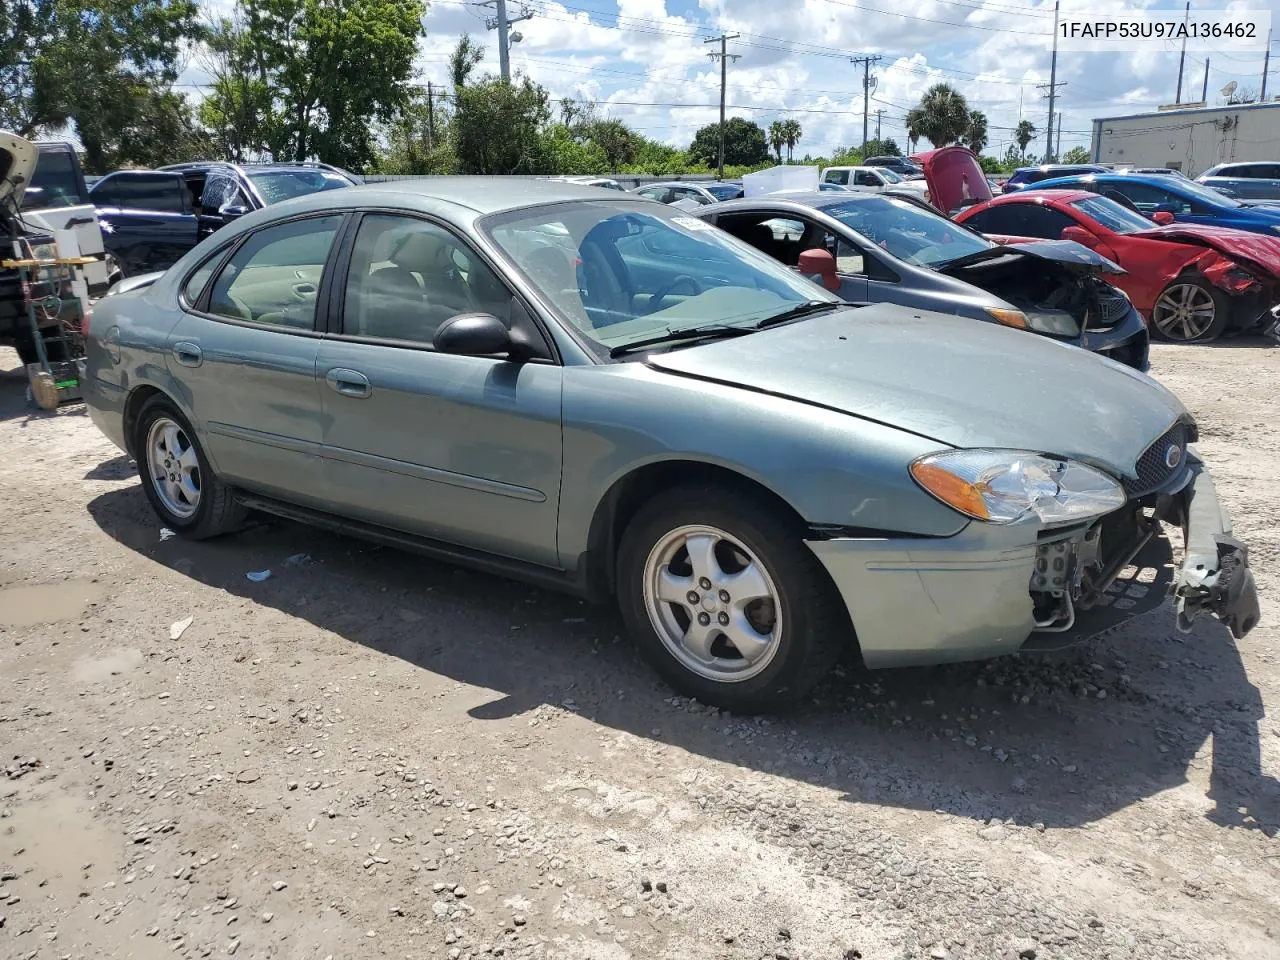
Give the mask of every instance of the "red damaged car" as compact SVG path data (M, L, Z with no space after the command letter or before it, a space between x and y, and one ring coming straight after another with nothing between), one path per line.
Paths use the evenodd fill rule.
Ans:
M1109 279L1125 292L1156 333L1172 341L1205 342L1227 332L1247 332L1276 327L1280 300L1280 238L1229 229L1198 225L1154 223L1139 213L1107 197L1079 190L1041 190L1005 195L959 210L954 219L1000 242L1050 238L1076 241L1120 265L1127 273Z

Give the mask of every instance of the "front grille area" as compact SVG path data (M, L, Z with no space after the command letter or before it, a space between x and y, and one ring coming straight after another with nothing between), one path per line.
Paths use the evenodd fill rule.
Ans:
M1131 498L1144 495L1161 487L1186 468L1187 460L1187 445L1190 439L1188 426L1180 421L1145 449L1136 462L1137 479L1124 478L1123 485L1126 492ZM1176 446L1179 452L1177 462L1170 468L1165 457L1170 446Z
M1092 328L1104 328L1113 326L1123 320L1127 315L1131 305L1128 299L1124 294L1108 285L1099 284L1097 290L1100 313L1097 319L1091 324Z

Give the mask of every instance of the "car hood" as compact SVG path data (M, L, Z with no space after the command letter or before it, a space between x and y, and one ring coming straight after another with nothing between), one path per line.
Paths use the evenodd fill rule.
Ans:
M26 185L30 180L36 164L38 153L35 145L23 138L6 131L0 131L0 203L11 197L17 202L21 201Z
M923 153L911 158L921 163L931 199L937 208L946 213L993 198L992 192L975 154L965 146L951 146Z
M1280 238L1228 228L1180 224L1173 224L1137 232L1132 235L1157 240L1186 243L1206 246L1233 259L1247 263L1256 269L1275 278L1280 276Z
M1015 245L997 245L944 264L936 268L938 272L962 278L967 268L976 264L1009 256L1025 256L1033 260L1052 262L1073 276L1108 274L1123 274L1127 272L1117 264L1075 241L1046 240L1033 240Z
M886 304L847 308L751 335L650 355L646 362L655 369L796 400L898 428L955 447L1031 450L1089 462L1117 476L1133 476L1138 455L1187 411L1175 396L1148 376L1084 350L995 324Z

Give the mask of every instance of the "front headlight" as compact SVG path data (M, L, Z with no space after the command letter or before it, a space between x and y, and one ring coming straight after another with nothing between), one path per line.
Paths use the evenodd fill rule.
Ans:
M984 449L946 451L924 456L911 463L910 472L917 483L940 501L974 519L1005 525L1034 515L1043 523L1067 522L1103 515L1123 506L1127 498L1120 484L1099 470L1075 461L1051 458L1030 452Z
M1272 225L1272 230L1277 233L1280 234L1280 225Z
M1028 319L1025 313L1019 310L1002 308L986 308L985 312L989 315L999 324L1025 330L1028 329Z

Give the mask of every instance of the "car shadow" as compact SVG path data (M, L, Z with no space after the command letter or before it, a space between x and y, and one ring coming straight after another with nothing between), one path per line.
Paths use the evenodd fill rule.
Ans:
M456 681L500 694L469 714L479 720L510 718L546 705L574 710L599 725L674 745L696 755L831 788L856 801L1057 828L1083 825L1190 780L1207 793L1213 822L1275 832L1280 828L1280 782L1261 776L1258 726L1264 707L1226 630L1203 621L1190 636L1176 634L1168 605L1088 645L1054 654L1005 658L987 663L869 672L848 661L803 705L771 718L731 717L675 696L636 655L612 609L270 517L233 536L201 542L159 538L160 524L137 486L100 494L87 507L101 529L129 549L206 584L308 621L321 629ZM245 573L272 569L270 580L251 584Z
M82 416L86 414L86 409L83 403L77 400L64 403L55 411L47 411L36 408L27 401L28 380L25 367L19 365L0 370L0 421L20 420L26 422L53 416L62 416L69 415ZM15 354L10 354L13 363L17 363ZM0 365L7 362L0 357Z

